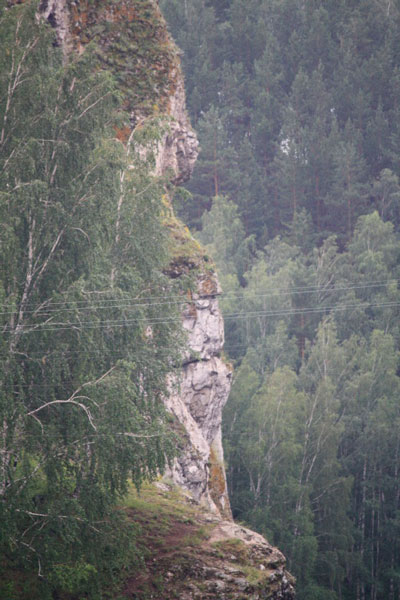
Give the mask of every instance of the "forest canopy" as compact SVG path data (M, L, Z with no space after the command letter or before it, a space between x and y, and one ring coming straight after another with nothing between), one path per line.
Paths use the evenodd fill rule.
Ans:
M233 389L224 414L224 435L230 493L234 515L266 536L288 556L290 570L296 575L300 600L394 600L400 593L399 501L400 437L399 355L400 161L399 75L400 71L400 3L390 0L225 0L160 1L172 33L182 50L190 112L202 149L189 189L193 199L176 205L217 264L222 284L227 356L235 365Z

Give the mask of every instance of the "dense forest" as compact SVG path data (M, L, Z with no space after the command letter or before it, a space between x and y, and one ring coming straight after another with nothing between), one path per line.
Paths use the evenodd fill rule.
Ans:
M161 0L160 4L182 54L191 118L203 148L187 193L176 194L175 205L217 263L223 288L227 358L236 365L233 389L225 413L224 433L229 485L234 516L261 532L284 551L297 581L299 600L394 600L400 598L400 385L399 373L400 144L400 6L397 0Z
M50 26L36 17L38 2L28 2L9 8L6 1L0 2L0 308L0 596L3 600L113 597L107 592L129 565L143 565L137 528L117 506L130 484L157 477L175 450L176 441L171 431L163 402L167 375L179 362L182 339L175 285L165 271L169 261L169 240L163 221L165 181L154 175L154 151L164 130L158 115L132 130L124 145L115 136L129 121L118 84L111 73L98 68L99 60L95 45L66 61Z

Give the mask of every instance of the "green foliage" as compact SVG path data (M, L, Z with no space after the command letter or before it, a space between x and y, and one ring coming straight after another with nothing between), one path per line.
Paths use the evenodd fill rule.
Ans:
M85 563L79 563L75 565L55 565L49 575L50 583L63 592L66 592L72 594L78 594L83 592L88 581L96 575L96 570L92 565Z
M204 213L202 220L203 224L203 231L199 233L200 240L209 254L216 257L216 262L219 272L222 277L236 272L241 280L251 261L251 254L252 238L246 238L244 229L238 214L237 208L234 203L229 202L226 198L216 197L214 199L210 211Z
M91 50L63 65L61 51L52 46L53 33L35 18L36 3L27 2L0 13L0 178L1 254L0 281L1 357L0 420L1 424L0 505L0 546L5 566L20 565L37 572L44 582L36 597L44 598L52 589L99 599L129 565L141 563L136 543L138 532L114 506L126 491L129 479L139 487L143 481L157 476L174 453L174 437L168 430L163 402L167 374L178 362L181 339L178 307L168 299L173 293L171 280L163 273L169 261L168 235L162 223L163 182L152 175L155 148L163 130L160 120L148 120L133 132L125 146L114 137L121 102L111 75L95 69Z
M247 257L252 267L240 277L245 286L238 284L242 262L238 260L246 239L235 209L227 200L217 198L203 218L203 230L200 235L211 255L215 255L226 291L221 303L224 309L228 353L238 364L223 423L228 479L234 515L248 523L282 548L297 579L297 588L301 598L339 597L342 589L353 590L371 577L365 564L385 548L389 553L374 563L371 587L395 579L386 575L385 560L396 560L398 549L380 519L396 520L397 468L385 462L396 456L397 416L389 413L398 403L398 284L391 279L397 272L399 244L391 223L383 221L376 212L360 217L346 251L341 253L334 237L327 238L320 247L307 251L294 246L291 238L273 240L261 251ZM391 475L385 476L384 497L380 492L384 472Z
M201 0L186 3L183 9L177 0L162 0L161 5L177 43L182 48L190 112L199 135L202 151L192 181L188 184L196 202L183 208L185 220L199 228L201 214L208 208L213 195L225 195L237 205L247 234L255 234L260 248L265 244L265 228L271 237L282 233L300 211L305 209L312 219L315 239L320 240L330 233L338 234L342 245L348 240L358 217L369 209L370 188L383 170L398 176L399 132L398 105L399 59L397 40L400 12L395 2L379 3L369 0L358 7L351 2L333 3L319 0L306 5L299 0L289 0L282 2L237 0L225 7ZM399 219L393 208L384 218Z
M343 587L350 590L360 585L367 586L368 570L362 566L375 556L377 545L389 553L374 563L371 586L387 581L385 561L396 560L398 549L380 519L395 519L397 486L396 415L386 413L398 405L398 330L397 325L398 285L390 279L396 272L400 247L391 223L382 221L377 212L359 218L347 252L341 254L331 238L305 258L297 250L277 239L269 244L246 275L247 285L241 293L248 337L243 337L246 353L235 376L231 396L224 413L224 430L229 483L234 514L265 534L286 553L290 567L295 574L300 598L323 597L325 592L335 598ZM297 307L309 307L310 317L305 310L301 330L296 315ZM308 288L295 287L300 275ZM382 599L387 589L382 583ZM343 581L350 568L350 579ZM384 496L380 495L383 484L385 488ZM299 373L288 370L288 364Z

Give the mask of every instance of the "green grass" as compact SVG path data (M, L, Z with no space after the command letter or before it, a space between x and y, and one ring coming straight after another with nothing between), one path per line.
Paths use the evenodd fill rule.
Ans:
M190 506L187 502L181 490L175 486L171 486L171 488L168 492L158 489L154 484L144 483L139 492L132 485L128 493L123 499L121 503L121 507L135 512L138 516L142 515L150 519L156 519L158 523L168 520L174 519L186 523L194 523L196 515L198 511Z
M234 555L239 562L244 564L249 561L249 557L248 550L245 544L242 540L235 538L230 539L214 543L213 546L218 553L218 555L224 558L229 555Z
M210 537L210 527L203 526L199 528L192 534L185 536L182 541L183 545L186 546L195 547L200 545L206 540Z
M249 584L254 586L258 586L261 584L265 585L267 581L268 575L266 572L256 568L257 567L246 565L241 565L241 569L244 573Z

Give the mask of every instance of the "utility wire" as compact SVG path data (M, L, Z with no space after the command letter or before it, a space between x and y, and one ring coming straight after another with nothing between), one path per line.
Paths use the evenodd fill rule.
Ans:
M60 357L64 359L77 356L94 357L105 356L105 352L109 352L109 348L105 347L106 348L95 351L86 352L85 350L71 350L67 349L63 350L56 350L46 353L45 349L41 352L29 352L29 354L21 352L16 352L15 355L23 360L34 360L45 361ZM171 357L171 351L178 352L175 346L169 345L156 344L152 348L157 350L157 354L160 355L165 349L165 356ZM129 351L122 353L117 353L107 354L108 360L130 360ZM197 351L192 348L187 344L184 348L184 354L196 354ZM247 348L249 344L240 343L242 344L229 345L229 349ZM221 353L223 350L225 345L221 345Z
M77 301L71 300L65 301L36 304L31 303L26 305L28 307L33 305L36 308L24 311L25 315L38 312L42 315L63 310L71 311L78 310L94 310L114 308L124 308L178 304L184 304L194 302L208 296L194 299L175 295L171 295L166 301L165 296L149 296L140 298L134 298L136 302L130 303L128 299L121 299L120 302L113 298L109 300L101 299L101 305L91 304L89 300L81 300ZM383 281L370 281L363 284L357 284L346 286L336 286L332 287L320 286L304 286L284 288L277 288L276 291L262 294L254 294L254 297L260 298L267 297L278 297L299 294L310 294L318 292L331 293L336 291L340 291L377 288L384 287L392 283L399 283L400 279L392 279ZM214 294L223 300L230 299L243 298L247 288L243 288L243 291L225 294ZM15 314L16 310L0 312L0 315L4 315ZM112 292L89 292L95 294L110 293ZM68 305L76 305L72 308L68 308ZM59 308L51 308L56 305ZM64 310L61 306L67 306ZM173 300L178 297L180 300Z
M91 321L72 322L49 323L49 322L21 328L20 332L24 334L37 332L52 331L61 331L74 329L78 331L85 329L92 329L124 327L142 322L148 325L167 324L182 321L182 316L164 319L163 317L157 318L140 318L117 320ZM313 307L307 307L296 309L290 308L282 310L262 310L262 311L230 313L223 315L224 320L282 316L288 316L302 314L325 312L330 311L334 312L360 308L396 307L400 306L400 302L369 303L365 302L356 304ZM5 333L12 331L12 328L4 328Z
M227 318L243 319L264 317L289 316L301 314L324 312L329 310L334 312L357 308L384 307L399 307L400 303L393 302L391 303L360 304L346 305L337 305L330 307L309 307L301 309L292 309L277 311L259 311L252 313L241 313L224 316ZM69 350L60 350L55 352L50 352L49 354L41 353L36 354L37 357L47 360L52 358L56 355L66 358L69 356L78 356L83 355L86 357L103 355L103 350L87 353L83 350L79 351ZM49 384L22 384L16 384L16 388L40 388L47 389L55 387ZM165 357L170 357L168 350L177 350L172 346L155 345L158 355L165 351ZM129 356L126 354L115 355L111 356L112 360L129 360ZM249 344L238 344L229 346L230 350L235 350L241 348L247 348ZM187 353L196 352L188 345L185 349ZM68 328L55 328L50 330L62 330ZM31 354L25 358L32 359L34 355ZM60 385L66 385L64 380ZM25 332L29 334L33 330ZM106 327L109 325L102 325Z

